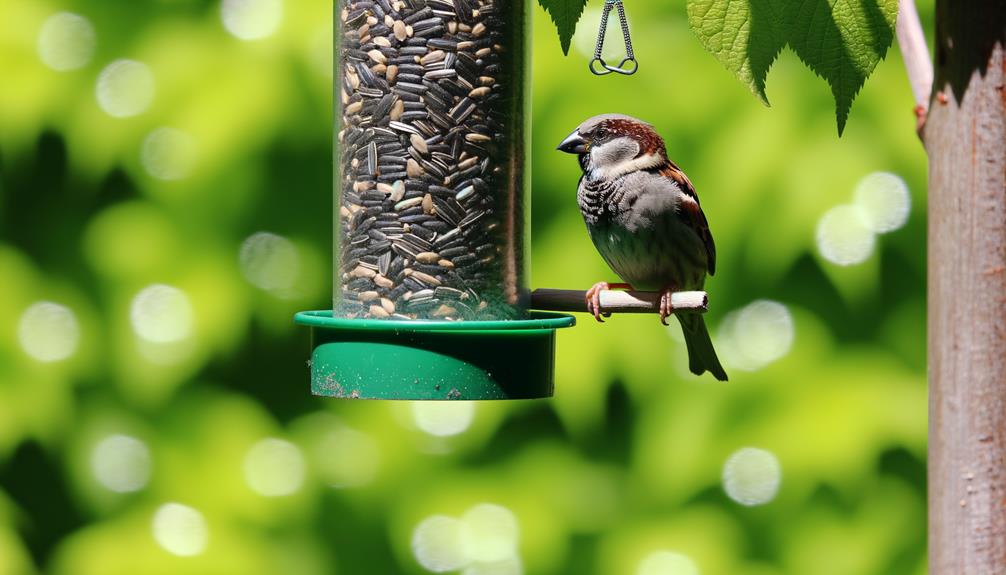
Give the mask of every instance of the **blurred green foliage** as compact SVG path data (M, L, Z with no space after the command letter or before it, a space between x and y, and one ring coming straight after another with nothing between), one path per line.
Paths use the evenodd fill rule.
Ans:
M237 30L263 38L242 41L222 24L220 0L1 0L0 5L0 560L0 574L295 573L423 573L410 544L415 525L434 513L457 517L480 501L506 506L519 522L519 558L528 574L633 574L644 558L661 549L684 554L706 575L911 574L925 573L926 358L925 353L925 154L914 133L911 94L895 49L862 90L841 141L835 137L831 94L787 51L770 71L771 108L764 107L705 51L689 29L683 0L629 5L640 72L631 78L596 78L586 71L601 3L589 2L569 56L563 57L547 14L534 7L533 286L579 288L613 276L590 245L574 201L577 165L553 147L587 115L618 111L653 122L699 191L719 248L718 274L709 281L711 326L732 379L726 385L688 375L677 327L663 329L653 317L619 316L600 326L582 316L580 326L559 334L555 399L438 409L401 403L326 401L308 395L308 333L291 322L294 311L328 306L331 268L331 4L322 0L257 0L282 9L282 21L237 21ZM877 170L902 176L913 200L906 226L877 240L866 262L842 267L823 258L815 242L818 220L832 207L850 202L858 181ZM749 508L729 499L720 482L725 460L747 445L775 454L783 474L777 497ZM143 62L153 76L153 97L140 114L116 119L100 107L95 85L107 64L122 58ZM39 41L44 22L62 10L85 16L93 28L93 55L76 68L65 46ZM196 509L205 523L155 522L170 501ZM757 300L780 302L783 316L730 315ZM104 101L114 111L125 96L112 85ZM282 439L276 452L252 449L267 438ZM744 362L744 353L767 354L757 365ZM923 21L931 21L931 3L922 3ZM59 305L28 312L40 300ZM181 290L145 292L162 284Z

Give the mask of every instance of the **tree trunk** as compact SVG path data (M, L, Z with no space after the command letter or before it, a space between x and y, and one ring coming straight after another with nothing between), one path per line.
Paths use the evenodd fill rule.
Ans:
M937 0L936 80L924 137L930 161L929 214L928 348L930 361L929 502L929 537L930 573L938 575L1006 575L1006 58L1004 52L1006 29L1006 1Z

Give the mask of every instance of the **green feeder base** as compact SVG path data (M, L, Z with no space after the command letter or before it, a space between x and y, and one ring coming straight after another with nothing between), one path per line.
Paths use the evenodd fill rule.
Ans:
M545 398L553 395L555 329L573 326L576 320L570 315L532 311L528 320L440 322L348 319L334 318L331 311L309 311L296 314L295 322L312 327L311 384L314 395L344 398L410 400L480 400Z

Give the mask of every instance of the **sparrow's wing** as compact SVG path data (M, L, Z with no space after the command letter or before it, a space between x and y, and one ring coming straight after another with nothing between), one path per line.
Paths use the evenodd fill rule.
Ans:
M714 240L710 231L707 220L700 206L698 197L692 184L683 171L673 162L669 161L659 169L659 174L675 182L680 189L690 201L681 202L679 214L683 216L702 240L707 251L708 269L709 275L714 275L716 262L716 250Z

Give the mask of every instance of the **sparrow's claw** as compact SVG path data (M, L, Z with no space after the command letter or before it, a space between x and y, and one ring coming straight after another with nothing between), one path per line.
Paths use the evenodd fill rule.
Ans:
M671 285L664 289L661 294L660 303L660 320L664 327L668 325L666 318L675 312L674 311L672 300L672 294L677 290L677 286Z
M614 288L623 289L632 289L631 285L624 283L618 283L612 284L602 281L594 284L585 294L586 304L588 312L592 314L598 322L604 323L603 317L607 318L611 316L611 312L607 312L601 311L600 300L600 292Z
M600 297L599 295L601 291L609 289L610 285L606 282L596 282L586 293L586 302L588 312L592 314L598 322L603 323L602 315L607 316L611 314L603 314L600 310Z

